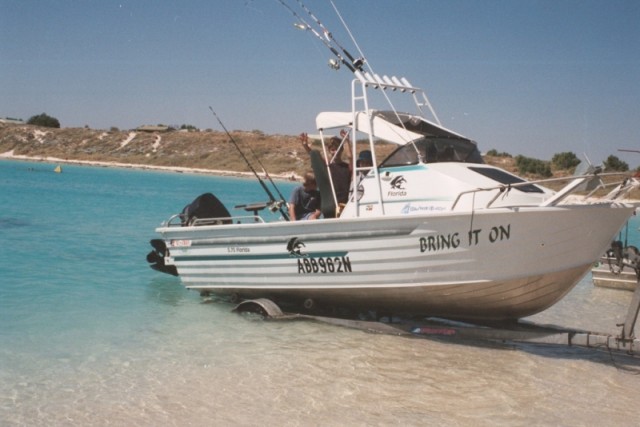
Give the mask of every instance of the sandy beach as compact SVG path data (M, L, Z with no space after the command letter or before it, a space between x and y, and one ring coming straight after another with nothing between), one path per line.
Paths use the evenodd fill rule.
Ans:
M0 153L0 159L36 162L42 162L60 164L82 165L96 167L108 167L130 169L166 171L180 173L204 174L220 176L229 176L250 178L254 176L252 172L245 172L226 170L181 167L163 166L129 163L79 160L69 159L63 159L55 157L15 155L13 150L4 153ZM289 173L287 174L268 174L272 179L292 181L301 179L296 173ZM260 178L267 178L265 175Z

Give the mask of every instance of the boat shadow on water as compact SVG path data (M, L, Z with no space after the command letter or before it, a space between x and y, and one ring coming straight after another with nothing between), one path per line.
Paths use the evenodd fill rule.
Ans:
M628 371L636 375L640 375L640 355L625 352L613 351L604 346L586 348L578 346L573 346L566 343L549 344L506 339L507 340L497 340L463 336L417 336L416 338L426 339L459 346L489 349L499 351L517 351L526 353L534 356L557 360L580 360L612 366L624 371Z
M486 340L478 338L447 336L413 336L417 339L425 339L456 346L478 348L499 351L514 351L523 352L533 356L554 360L579 361L584 361L612 366L619 370L635 375L640 375L640 355L612 351L603 346L602 348L586 348L561 344L544 344L529 342Z
M558 360L580 360L605 365L609 365L623 372L635 375L640 375L640 356L636 354L620 353L615 353L605 348L585 348L565 346L539 345L528 343L515 343L514 350L522 351L535 356Z
M453 345L503 351L520 351L540 357L552 359L581 360L608 365L633 374L640 374L640 356L635 347L630 351L612 346L617 339L609 336L608 340L602 341L607 335L551 325L544 325L522 320L475 324L462 321L426 317L404 318L392 316L377 317L371 313L323 312L314 310L303 313L282 312L279 306L269 300L264 299L243 301L233 307L233 301L208 298L207 302L223 303L243 318L250 321L282 322L305 321L358 330L366 333L392 335L400 339L423 339Z

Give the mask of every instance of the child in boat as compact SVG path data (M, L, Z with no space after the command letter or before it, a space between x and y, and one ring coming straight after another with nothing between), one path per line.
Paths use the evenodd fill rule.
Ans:
M289 215L291 221L302 220L311 220L318 219L321 214L320 208L321 204L320 192L317 190L317 186L315 176L312 172L307 172L304 176L302 185L294 189L289 202Z

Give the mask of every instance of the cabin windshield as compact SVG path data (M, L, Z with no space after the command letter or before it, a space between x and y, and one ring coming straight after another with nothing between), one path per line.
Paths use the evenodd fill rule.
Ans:
M482 157L475 144L469 140L452 138L425 137L414 142L399 147L383 161L380 167L388 167L414 165L420 162L419 155L424 163L451 162L474 163L484 164Z

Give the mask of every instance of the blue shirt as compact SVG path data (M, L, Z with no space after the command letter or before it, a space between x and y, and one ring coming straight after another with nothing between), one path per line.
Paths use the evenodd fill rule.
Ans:
M306 191L304 186L295 187L290 199L290 203L294 206L294 209L296 220L307 219L306 217L310 214L320 209L320 192L317 190L312 190Z

